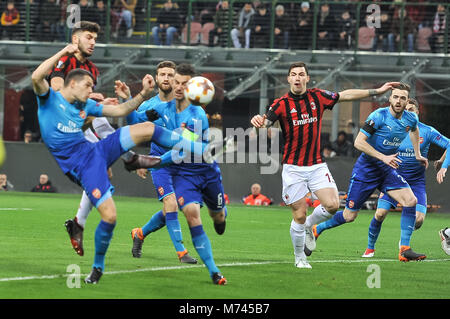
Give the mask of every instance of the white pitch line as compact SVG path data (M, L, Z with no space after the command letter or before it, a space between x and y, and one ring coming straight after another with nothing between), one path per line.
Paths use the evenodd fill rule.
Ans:
M5 208L0 207L0 211L15 211L19 210L30 211L33 209L31 208L13 208L3 207Z
M103 273L103 275L111 275L131 273L172 270L196 268L202 268L206 265L193 265L191 266L187 265L185 266L175 266L157 267L128 270L108 271ZM310 260L310 264L319 263L358 263L373 262L371 263L380 262L398 262L398 259L379 259L365 258L367 259L349 260ZM33 276L20 277L0 278L0 282L19 281L32 280L53 279L67 277L74 274L57 274L53 275ZM267 261L263 262L246 262L228 263L217 265L219 267L225 267L248 266L256 265L279 264L283 264L292 263L292 261ZM441 262L450 261L450 257L445 259L431 259L420 261L421 262ZM89 274L80 274L80 276L86 276Z

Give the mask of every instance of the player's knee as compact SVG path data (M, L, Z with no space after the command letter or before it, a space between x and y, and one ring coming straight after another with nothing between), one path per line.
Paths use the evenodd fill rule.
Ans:
M322 205L326 211L330 213L330 214L334 214L339 208L339 199L337 198L332 200L331 200L326 203L323 203Z
M387 214L387 210L377 210L375 214L375 219L379 221L384 221L385 218Z
M345 220L347 223L352 222L357 218L358 212L359 211L352 211L345 209L343 213L343 216Z
M164 197L163 202L165 212L174 212L178 211L178 205L174 194L167 195L169 196Z

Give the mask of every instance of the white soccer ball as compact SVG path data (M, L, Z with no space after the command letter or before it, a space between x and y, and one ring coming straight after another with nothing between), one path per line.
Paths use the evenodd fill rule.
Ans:
M197 76L190 79L186 86L185 92L185 97L194 105L200 105L205 106L210 103L213 99L215 93L215 89L213 84L210 80L206 78L201 76Z

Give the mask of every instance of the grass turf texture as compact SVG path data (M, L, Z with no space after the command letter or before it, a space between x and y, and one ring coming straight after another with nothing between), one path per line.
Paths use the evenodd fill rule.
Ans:
M239 298L253 299L354 298L448 298L450 257L444 254L440 247L438 230L450 224L450 214L429 213L422 228L413 234L412 246L415 251L427 253L427 261L403 263L398 261L398 243L400 232L400 213L390 213L383 225L373 260L360 258L366 246L368 227L374 212L361 212L355 222L324 232L318 240L317 249L309 259L313 269L298 269L294 267L293 249L289 233L291 214L287 207L249 207L238 205L229 205L226 233L221 236L216 234L206 209L202 209L203 224L212 244L215 261L228 281L226 286L214 286L203 264L191 266L179 263L165 227L147 237L144 243L142 259L133 258L131 254L132 243L130 233L132 228L144 225L161 206L157 200L127 197L115 197L118 214L117 226L107 254L105 272L98 285L87 285L82 282L91 269L94 252L94 233L100 217L95 208L88 219L84 235L85 257L79 257L72 248L63 224L66 219L73 218L79 203L80 195L16 193L0 193L0 298L156 298L160 299ZM67 288L67 267L72 264L79 265L82 274L80 290ZM371 274L367 267L372 264L378 265L380 269L381 288L368 288L366 282ZM184 216L179 213L184 243L190 254L200 260L193 246Z

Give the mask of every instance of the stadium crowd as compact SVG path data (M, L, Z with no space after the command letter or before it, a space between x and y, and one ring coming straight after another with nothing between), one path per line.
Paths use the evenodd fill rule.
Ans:
M283 49L313 49L314 1L296 1L279 3L274 6L258 0L236 2L231 9L229 1L206 2L198 1L192 3L190 20L188 16L189 8L188 1L153 1L150 10L152 45L177 45L182 44L245 48L270 48L271 31L273 34L273 47ZM320 4L318 9L315 48L323 50L339 50L354 49L357 44L359 50L385 51L392 52L401 50L411 52L442 52L445 43L446 9L443 1L397 0L389 4L380 5L380 25L375 27L368 23L373 18L372 13L367 13L367 5L363 5L357 15L357 1L349 0L347 4ZM30 40L65 42L67 34L65 25L68 15L67 0L9 0L0 4L1 16L0 39L25 40L26 10L26 1L30 2ZM133 0L112 0L110 12L111 41L145 41L147 1ZM70 3L79 5L82 20L97 22L102 28L99 38L100 42L105 40L105 28L107 24L107 0L79 0ZM272 8L274 12L273 29L271 24ZM403 2L405 11L401 11ZM403 27L403 39L400 39Z

